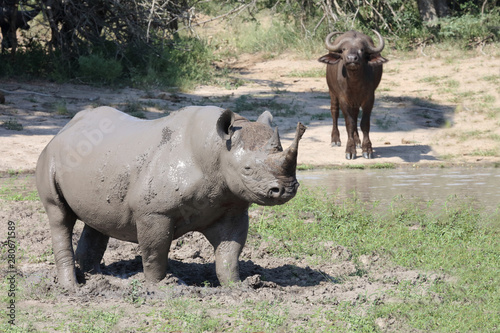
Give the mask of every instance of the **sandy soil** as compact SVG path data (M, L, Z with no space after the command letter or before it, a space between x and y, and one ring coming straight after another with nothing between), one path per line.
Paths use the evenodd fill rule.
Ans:
M0 106L0 124L13 119L23 126L22 132L0 127L0 170L34 170L38 154L48 142L69 119L69 115L57 115L57 108L65 110L70 114L86 108L109 104L123 110L129 104L138 102L147 108L146 116L151 119L163 116L186 105L216 105L233 109L252 119L267 109L273 113L285 146L290 142L297 122L301 121L308 126L299 150L299 164L322 166L350 164L391 163L399 164L430 163L491 163L499 161L500 108L500 59L484 56L460 59L451 55L437 59L430 56L400 59L395 54L384 67L384 75L376 95L376 102L372 115L370 135L375 152L375 158L371 160L362 159L360 149L356 160L345 160L345 147L330 147L331 119L329 112L329 99L324 77L296 77L305 71L321 73L325 66L313 60L296 60L290 57L258 62L259 56L246 56L231 64L240 72L234 75L243 85L231 90L220 87L203 86L190 93L175 93L129 89L112 90L79 85L61 85L44 82L31 83L3 82L0 88L11 93L5 93L6 103ZM338 119L343 145L347 140L343 119Z
M0 104L0 123L14 120L23 126L22 132L0 127L0 171L16 170L33 171L39 154L48 141L69 121L70 116L56 113L56 107L71 114L83 109L108 104L122 109L137 101L147 108L146 115L149 119L165 116L169 112L191 104L208 104L231 108L252 119L268 108L275 116L274 123L279 127L284 147L290 143L297 121L305 123L308 127L299 148L299 164L322 166L351 164L392 163L399 165L452 164L477 165L499 163L500 111L500 59L484 56L465 58L420 56L404 59L394 55L386 66L373 113L371 137L376 158L369 160L359 157L351 162L344 159L344 148L330 148L331 122L326 84L323 77L300 77L297 73L324 70L324 66L316 61L285 58L256 62L256 56L244 56L232 64L239 72L233 76L244 83L236 89L229 90L219 87L203 86L190 93L177 93L128 89L115 90L68 84L61 85L44 82L2 82L0 88L5 91L6 104ZM390 302L389 292L402 281L421 284L423 290L436 279L448 278L428 271L428 280L421 281L422 273L394 266L377 256L364 256L355 262L349 250L335 244L314 244L330 249L332 258L329 264L315 264L314 258L281 258L269 256L266 250L268 245L252 235L241 257L241 273L244 283L228 288L219 287L214 270L212 246L200 235L192 232L173 243L170 254L170 274L158 286L147 286L144 280L138 247L134 244L111 240L104 258L103 275L79 275L80 280L85 282L76 294L69 294L57 286L47 217L40 202L17 202L0 200L0 221L15 221L20 251L18 268L23 299L18 301L20 310L18 323L30 318L32 312L49 319L39 320L33 324L35 329L50 330L54 322L68 320L67 309L120 307L130 319L121 321L113 331L130 331L149 320L145 313L162 307L162 300L185 296L207 305L208 315L217 315L217 307L210 307L216 302L220 308L233 306L244 307L245 301L271 301L286 305L297 320L289 325L303 325L300 320L323 309L335 311L335 304L345 300L355 303ZM379 318L376 323L382 330L405 331L392 318ZM33 181L20 179L17 185L25 191L33 190ZM75 244L83 227L79 222L73 239ZM345 144L347 136L341 120L341 138ZM6 239L7 227L1 227L0 239ZM260 217L258 210L252 212L251 221ZM7 270L2 266L2 277Z

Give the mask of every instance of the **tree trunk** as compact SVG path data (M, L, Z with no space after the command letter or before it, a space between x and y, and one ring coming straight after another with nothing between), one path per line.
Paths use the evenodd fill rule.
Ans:
M446 4L446 0L417 0L419 10L421 18L423 21L428 23L437 20L438 18L445 17L450 15L450 11L448 5Z
M17 23L18 10L19 0L15 0L12 5L11 12L11 16L9 19L9 23L10 25L8 31L7 36L10 41L11 45L11 56L13 60L15 57L16 52L17 48Z
M446 17L450 15L450 10L446 2L446 0L434 0L435 7L439 18Z

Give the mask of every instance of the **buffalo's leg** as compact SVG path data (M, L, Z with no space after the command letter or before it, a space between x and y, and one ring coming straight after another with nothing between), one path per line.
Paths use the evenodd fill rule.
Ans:
M240 280L238 259L246 241L248 230L248 214L246 211L242 214L235 215L227 214L219 222L204 230L203 233L212 245L215 251L216 274L221 285L228 285L233 282L239 282Z
M331 109L331 114L333 122L332 128L331 139L331 146L341 146L340 134L338 129L339 107L339 102L336 96L331 92L330 91L331 106L330 111Z
M366 102L363 106L363 112L360 124L360 127L363 134L362 153L364 158L370 159L373 158L373 152L372 145L371 141L369 137L371 112L373 107L374 101L374 96Z
M100 264L108 243L109 237L94 229L87 225L85 225L78 243L75 255L76 256L76 260L79 264L80 268L83 272L90 272L101 273Z
M72 290L78 285L75 272L74 253L72 243L72 236L74 225L76 221L76 217L70 209L62 205L52 204L47 204L46 209L52 236L53 251L56 265L59 282L66 288Z
M358 131L357 126L357 119L358 118L354 119L355 123L355 127L353 137L355 144L356 148L360 148L362 147L361 142Z
M153 214L149 215L144 215L138 218L136 222L139 247L141 251L144 273L146 280L153 282L159 282L166 276L168 265L168 253L172 242L174 229L172 221L168 218L159 214Z
M356 145L359 140L359 136L357 133L357 121L359 110L358 108L354 108L345 106L345 110L348 112L343 112L345 119L346 126L348 137L346 148L346 159L350 160L356 158ZM356 140L357 137L357 142Z

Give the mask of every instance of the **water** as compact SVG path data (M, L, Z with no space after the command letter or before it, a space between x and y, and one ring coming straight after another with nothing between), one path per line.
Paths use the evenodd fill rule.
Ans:
M443 203L451 197L475 201L485 208L493 210L500 207L500 168L406 168L404 169L355 170L324 170L302 171L297 172L297 177L301 185L309 187L322 187L330 194L335 194L342 198L349 197L355 191L359 199L368 202L373 202L377 201L383 203L391 202L395 197L416 198L427 201L432 201L438 204Z
M431 201L439 205L445 202L451 197L456 197L477 203L488 210L500 209L500 168L401 168L403 169L357 170L325 170L297 171L297 177L302 186L323 188L330 194L335 195L339 198L351 197L354 191L360 200L371 202L389 203L398 197ZM22 194L26 196L36 190L34 174L10 176L5 174L0 176L0 198Z

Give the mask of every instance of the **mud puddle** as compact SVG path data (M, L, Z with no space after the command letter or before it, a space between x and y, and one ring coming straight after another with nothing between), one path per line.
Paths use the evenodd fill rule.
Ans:
M302 186L311 187L320 187L325 189L327 193L343 198L352 197L354 192L358 198L366 202L378 202L386 204L397 198L417 199L427 201L432 201L440 206L448 200L457 198L476 203L488 210L494 210L500 206L500 168L405 168L403 169L344 170L322 170L302 171L298 172L297 177Z

